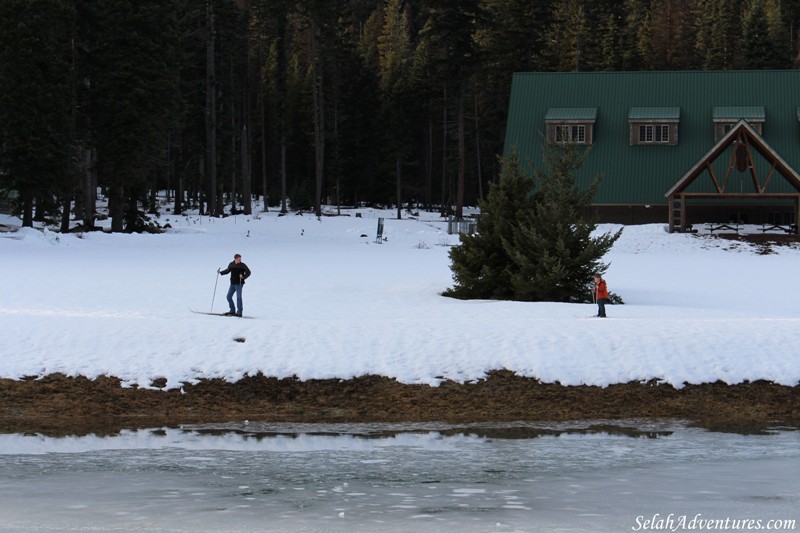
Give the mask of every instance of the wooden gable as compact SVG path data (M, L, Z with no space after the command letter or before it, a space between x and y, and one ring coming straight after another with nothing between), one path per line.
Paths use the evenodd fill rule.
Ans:
M670 211L670 231L682 231L686 226L686 200L700 198L729 199L791 199L795 201L796 213L800 210L800 174L781 157L746 120L740 120L736 124L665 193ZM734 170L749 173L752 189L746 192L742 189L738 191L731 190L730 179ZM704 174L708 175L713 185L713 192L688 192L687 189ZM725 173L721 175L712 168L711 164L731 148ZM775 192L770 189L776 175L781 176L794 192ZM758 153L768 163L769 169L765 175L759 175L755 162L754 153Z

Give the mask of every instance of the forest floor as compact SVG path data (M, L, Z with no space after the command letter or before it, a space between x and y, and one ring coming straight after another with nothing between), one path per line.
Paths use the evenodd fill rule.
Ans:
M439 386L404 384L385 377L368 376L345 380L317 380L305 381L254 376L232 383L221 380L206 380L177 389L162 390L163 383L153 382L153 388L122 387L117 378L101 377L93 380L56 374L28 380L0 379L0 433L29 432L55 435L112 434L128 429L242 421L354 423L369 422L431 422L464 423L528 421L553 421L646 418L672 418L684 420L717 431L758 432L773 426L800 427L800 386L790 387L762 381L732 385L717 383L686 386L680 389L657 383L629 383L604 387L551 385L505 371L495 371L480 381L469 383L444 382Z

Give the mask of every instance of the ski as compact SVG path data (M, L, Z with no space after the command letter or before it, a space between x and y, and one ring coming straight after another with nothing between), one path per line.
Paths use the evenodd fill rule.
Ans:
M195 309L188 309L193 313L207 315L212 316L233 317L237 318L241 318L252 319L256 317L250 316L242 316L240 317L236 315L230 315L223 313L206 312L194 310Z

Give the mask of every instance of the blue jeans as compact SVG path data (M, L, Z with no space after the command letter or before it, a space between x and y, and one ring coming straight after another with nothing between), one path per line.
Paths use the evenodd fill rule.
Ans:
M604 298L599 298L597 299L598 311L598 315L596 316L602 317L606 317L605 305L608 299Z
M242 292L243 284L231 284L227 294L227 300L229 304L230 312L237 315L236 307L234 307L233 294L236 293L237 297L238 315L241 316L243 308L242 299Z

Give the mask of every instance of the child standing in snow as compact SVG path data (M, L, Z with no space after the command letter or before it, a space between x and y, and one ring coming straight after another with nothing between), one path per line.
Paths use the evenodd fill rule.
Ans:
M609 297L606 282L600 274L594 274L594 287L593 292L595 296L598 307L598 312L597 317L606 318L605 305Z

